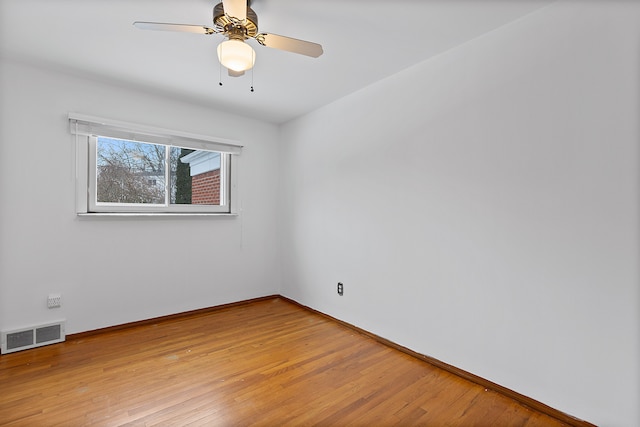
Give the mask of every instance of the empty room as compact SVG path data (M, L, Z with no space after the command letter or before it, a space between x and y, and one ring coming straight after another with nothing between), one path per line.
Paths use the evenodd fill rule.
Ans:
M639 426L640 417L640 1L630 0L250 0L0 0L0 419L0 425L24 426L279 425Z

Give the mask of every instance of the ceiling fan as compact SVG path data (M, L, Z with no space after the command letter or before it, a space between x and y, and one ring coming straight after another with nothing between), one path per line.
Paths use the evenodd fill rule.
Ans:
M255 39L260 45L316 58L323 54L323 49L320 44L269 33L258 33L258 16L249 6L246 0L223 0L213 8L213 27L198 25L151 22L137 21L132 24L139 29L148 30L187 32L206 35L219 34L226 36L226 40L218 45L217 52L221 64L227 68L230 76L241 76L246 71L252 68L255 62L255 53L252 47L244 41L250 38Z

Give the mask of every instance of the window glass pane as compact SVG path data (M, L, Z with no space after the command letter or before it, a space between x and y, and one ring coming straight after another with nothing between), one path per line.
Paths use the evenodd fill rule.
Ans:
M224 165L222 159L224 155L218 152L203 150L195 150L176 147L171 147L171 204L209 205L224 205L222 188L225 184Z
M96 175L97 179L97 203L105 203L165 204L165 146L110 138L99 137L97 143Z
M175 147L171 147L171 202L173 204L191 204L192 190L192 182L190 172L190 164L179 160L196 150Z

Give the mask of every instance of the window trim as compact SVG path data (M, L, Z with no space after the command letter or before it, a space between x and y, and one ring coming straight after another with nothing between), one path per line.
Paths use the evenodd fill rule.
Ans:
M75 137L76 161L76 214L81 215L117 216L190 215L238 215L238 164L242 146L233 141L147 126L114 121L70 113L69 117L70 131ZM96 181L96 148L98 135L106 137L170 146L220 152L227 181L224 191L228 193L227 205L190 205L175 204L167 205L120 204L96 203L95 197Z

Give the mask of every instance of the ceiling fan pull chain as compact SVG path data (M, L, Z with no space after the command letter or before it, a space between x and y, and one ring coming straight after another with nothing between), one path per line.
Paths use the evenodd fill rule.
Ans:
M251 70L251 86L250 90L253 94L254 90L254 71L255 67L252 67ZM255 64L255 51L253 51L252 54L252 59Z
M221 86L223 85L222 80L222 64L223 63L219 62L219 86Z

